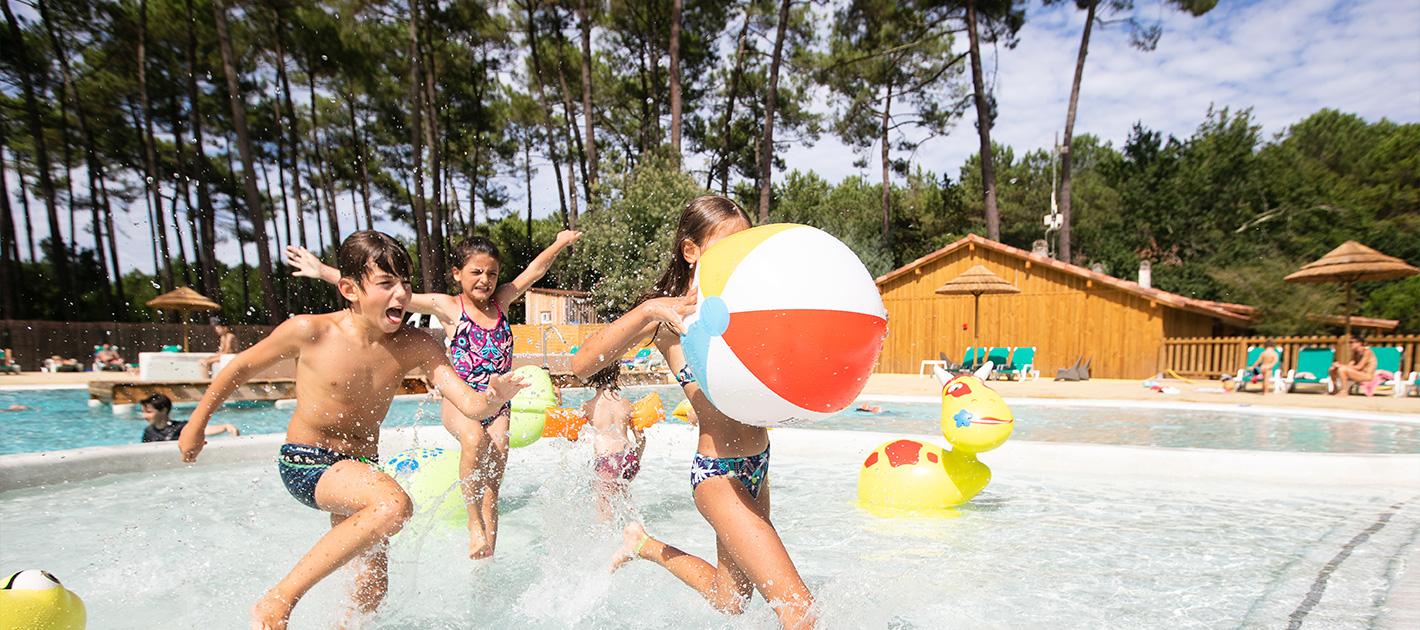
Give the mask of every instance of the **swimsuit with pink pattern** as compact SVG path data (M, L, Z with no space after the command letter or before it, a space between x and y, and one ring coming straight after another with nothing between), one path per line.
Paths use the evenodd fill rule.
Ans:
M498 322L491 328L483 328L471 319L463 305L463 298L460 294L461 315L449 348L451 362L457 374L476 391L485 391L493 375L508 373L511 369L513 344L511 328L500 307ZM481 420L480 424L486 428L500 416L507 414L511 408L511 403L505 403L498 413Z

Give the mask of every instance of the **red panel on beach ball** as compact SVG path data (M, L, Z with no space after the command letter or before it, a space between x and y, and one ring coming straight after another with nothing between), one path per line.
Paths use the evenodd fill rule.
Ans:
M848 311L786 309L730 313L730 324L722 336L737 357L754 376L781 398L804 409L817 412L833 412L848 407L861 391L874 365L886 328L886 321L880 317ZM774 340L775 353L759 351L766 345L766 340Z

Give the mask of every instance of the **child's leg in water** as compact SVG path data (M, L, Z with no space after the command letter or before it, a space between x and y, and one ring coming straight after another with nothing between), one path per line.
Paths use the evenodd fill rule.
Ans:
M360 619L375 612L386 594L388 587L388 542L382 542L377 544L361 555L351 560L351 565L355 575L353 598L355 606L340 627L345 628L358 627ZM332 526L337 525L347 517L332 514Z
M508 436L510 417L506 413L499 416L492 424L487 427L488 445L484 450L481 464L480 505L485 537L487 541L485 554L480 557L490 557L494 554L496 547L499 514L497 506L500 490L506 468L509 446Z
M353 460L336 462L320 479L315 490L316 503L322 509L343 518L332 519L332 528L298 561L289 574L263 596L252 608L252 625L256 628L284 629L292 609L311 587L351 560L384 543L401 529L413 512L412 502L394 480L369 465ZM373 610L384 596L383 587L375 591L373 579L367 594L356 599L362 609Z
M732 614L741 612L753 589L758 589L775 609L782 626L786 628L806 628L815 625L810 610L813 600L770 520L770 484L767 479L758 498L752 498L740 482L729 477L716 477L702 482L694 491L696 506L717 533L717 562L716 566L648 536L638 522L627 525L625 546L618 552L613 568L637 557L656 562L703 595L717 609Z
M467 527L470 539L468 553L471 559L486 557L490 551L482 507L483 485L483 474L482 464L486 457L485 452L490 446L490 437L478 420L465 417L445 399L441 410L443 425L459 442L461 451L459 469L461 488L468 514Z

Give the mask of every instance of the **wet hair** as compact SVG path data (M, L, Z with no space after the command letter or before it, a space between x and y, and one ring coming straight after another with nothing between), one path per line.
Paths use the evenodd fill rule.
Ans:
M683 256L682 247L686 239L698 245L703 243L716 228L723 223L738 218L752 225L750 218L744 209L731 199L717 195L704 195L690 201L682 211L673 242L670 264L650 290L639 298L638 303L661 297L680 297L687 291L693 277L693 267Z
M172 402L170 398L162 394L152 394L141 401L141 406L145 407L149 407L157 411L165 413L169 412L172 408Z
M338 268L341 277L354 279L359 285L369 273L368 264L373 262L377 268L405 280L410 278L411 263L407 250L392 237L376 230L363 230L352 233L340 246L337 254Z
M209 324L213 326L230 326L229 322L225 317L221 316L212 316L209 320Z
M598 390L608 390L613 392L620 391L619 380L621 368L621 363L617 361L590 376L586 381L588 385Z
M496 244L488 238L480 235L474 235L466 238L455 247L451 255L452 268L462 268L474 255L483 254L490 256L501 265L502 261L500 252Z
M1277 344L1274 339L1270 338L1266 338L1263 344L1265 348L1275 348Z
M1350 336L1350 341L1358 343L1362 345L1366 345L1366 339L1364 335L1360 333L1353 332Z

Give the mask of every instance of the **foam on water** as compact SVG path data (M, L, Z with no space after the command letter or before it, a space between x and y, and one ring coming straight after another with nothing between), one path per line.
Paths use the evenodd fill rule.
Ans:
M991 487L951 519L878 519L856 508L856 472L863 456L881 437L852 432L776 430L772 482L775 523L818 602L825 627L1280 627L1301 603L1323 567L1348 542L1391 510L1395 515L1332 573L1325 596L1308 619L1330 627L1367 627L1376 619L1395 578L1395 558L1414 548L1420 528L1415 489L1385 485L1329 487L1323 479L1293 484L1181 479L1177 470L1113 476L1036 470L1003 451L982 457L996 473ZM283 575L328 526L328 518L293 501L276 478L274 451L259 461L124 475L0 494L0 569L49 569L85 599L95 628L240 627L252 601ZM379 628L467 628L773 627L774 613L758 597L741 617L723 617L662 568L638 561L609 576L604 563L620 541L619 523L598 523L589 484L591 451L586 445L546 440L513 453L504 487L498 555L490 561L468 561L464 531L420 513L391 544L391 589L386 604L372 621ZM686 426L653 427L644 465L625 512L644 519L649 532L697 556L714 557L714 535L690 501L687 467L695 437ZM298 607L292 627L327 627L344 613L349 574L341 573L318 586ZM1079 457L1073 447L1032 446L1058 458ZM1091 447L1089 458L1107 457L1112 447Z

